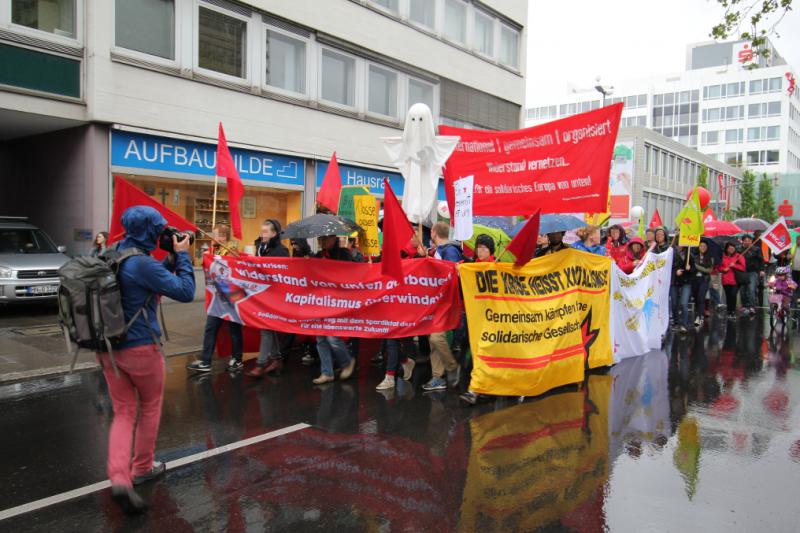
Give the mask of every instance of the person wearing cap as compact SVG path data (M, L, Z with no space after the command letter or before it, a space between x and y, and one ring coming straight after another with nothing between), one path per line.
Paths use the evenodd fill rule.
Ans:
M495 254L495 242L488 234L479 234L475 241L475 262L495 262L494 252Z

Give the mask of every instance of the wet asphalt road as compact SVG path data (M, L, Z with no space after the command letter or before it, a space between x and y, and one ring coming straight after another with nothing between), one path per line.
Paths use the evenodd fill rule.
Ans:
M171 460L302 422L312 427L169 471L165 477L140 490L152 506L148 514L132 519L121 514L105 490L0 522L0 531L468 531L633 531L798 531L800 501L800 336L769 340L762 321L755 319L736 323L714 322L699 334L667 338L664 350L622 362L606 372L590 374L581 386L566 387L520 404L508 397L471 408L459 404L456 392L423 394L420 387L431 371L419 364L412 381L385 395L374 391L383 371L368 362L377 345L362 341L361 368L352 380L314 388L310 382L317 369L299 364L299 353L292 353L286 373L257 382L219 370L211 375L186 377L184 357L171 358L156 458ZM89 372L0 386L0 444L4 458L0 467L0 511L105 480L106 439L111 413L101 374Z

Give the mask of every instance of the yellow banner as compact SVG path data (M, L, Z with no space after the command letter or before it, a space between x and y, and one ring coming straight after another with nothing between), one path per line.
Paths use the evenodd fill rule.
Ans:
M460 278L465 302L473 360L473 368L470 388L476 392L496 395L535 396L559 386L583 381L585 361L592 368L613 364L609 323L610 295L610 258L569 249L532 261L520 268L506 263L473 263L459 265Z
M381 251L378 235L378 210L375 196L371 195L358 195L353 197L355 214L355 222L364 229L363 233L359 235L359 247L363 254L369 256L376 256L380 255Z
M458 531L535 531L558 520L562 522L581 518L581 508L596 502L602 507L604 485L608 477L608 410L612 377L591 375L586 390L578 392L564 392L484 415L470 421L470 433L472 440L460 515Z
M683 233L679 233L678 244L680 246L690 246L695 247L699 246L700 241L702 235L695 235Z

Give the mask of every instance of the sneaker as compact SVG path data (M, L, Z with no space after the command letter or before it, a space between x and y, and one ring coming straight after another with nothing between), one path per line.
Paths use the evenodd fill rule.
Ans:
M459 395L459 399L470 405L476 405L479 400L479 396L476 392L468 391L466 393Z
M448 385L453 388L457 388L460 381L460 372L461 368L459 364L453 371L446 372L446 376Z
M188 370L200 372L211 372L211 365L199 360L195 360L195 361L186 366Z
M446 390L447 388L447 383L444 378L438 377L433 377L430 381L422 386L425 391L429 391Z
M356 362L355 357L352 357L350 361L341 371L339 376L340 380L346 380L351 377L355 368Z
M147 509L147 504L132 487L120 486L111 486L112 492L112 500L120 506L124 513L129 514L139 514L145 512Z
M415 367L416 363L412 358L408 358L405 362L402 363L403 373L403 380L409 381L412 377L413 371Z
M243 363L241 359L233 358L231 358L228 363L227 368L230 371L237 371L242 369L243 367Z
M166 465L162 462L158 461L154 461L151 469L147 472L138 476L134 476L132 481L134 485L139 485L157 478L164 474L166 470Z
M395 389L395 376L386 374L382 382L377 385L375 389L379 391L382 390Z
M329 383L334 381L334 377L328 375L322 374L317 378L315 378L312 382L317 385L319 385Z
M701 318L695 321L695 327L699 328L703 328L702 327L705 321Z
M314 356L310 353L305 353L307 354L304 354L300 362L304 365L312 365L315 361L315 360Z

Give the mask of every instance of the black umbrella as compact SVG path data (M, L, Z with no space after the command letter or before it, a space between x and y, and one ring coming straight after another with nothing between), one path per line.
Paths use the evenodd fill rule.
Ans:
M722 258L723 252L722 245L717 243L714 239L707 237L702 237L700 241L706 243L708 247L708 251L709 255L713 258L715 264L720 264Z
M349 235L357 231L363 231L363 228L348 219L328 214L317 214L290 224L285 228L281 235L282 239L303 239L334 235Z
M728 243L734 244L738 249L740 245L740 242L738 238L733 236L716 236L710 239L723 250Z
M745 231L750 232L756 231L760 230L763 231L769 228L770 224L762 219L756 218L741 218L733 221L735 225Z

